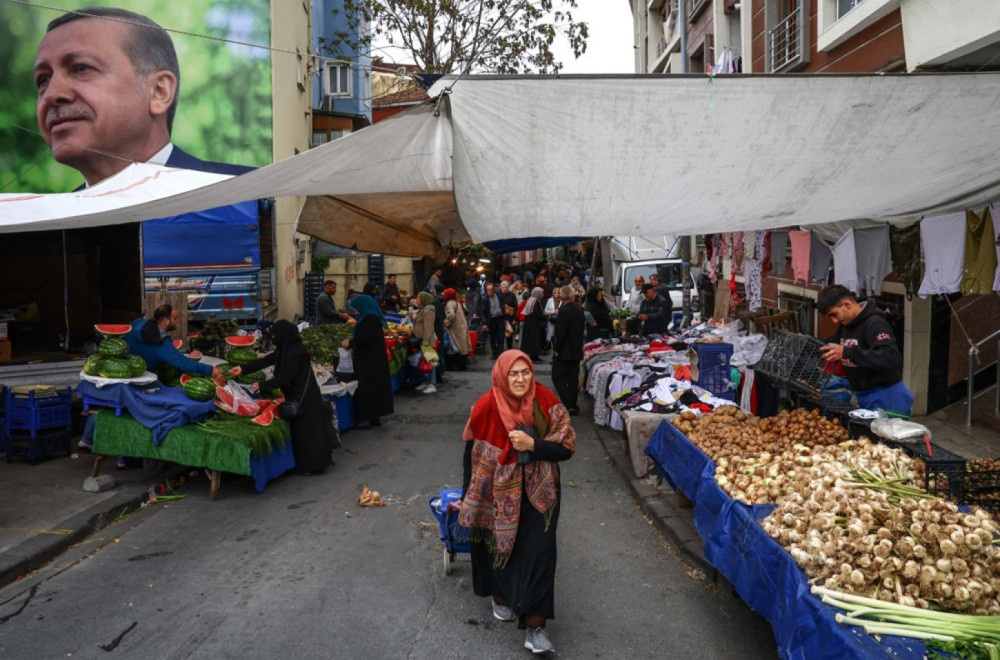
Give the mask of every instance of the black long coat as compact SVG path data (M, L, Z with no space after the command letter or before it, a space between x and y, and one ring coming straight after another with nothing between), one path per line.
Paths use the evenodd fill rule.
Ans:
M332 448L340 442L332 422L332 415L327 403L323 399L312 370L311 359L302 343L295 326L281 319L270 331L278 350L242 366L243 373L251 373L269 366L275 367L272 377L259 385L263 393L279 388L287 401L301 401L302 415L296 420L290 420L292 446L297 470L304 472L320 472L332 463Z
M377 417L392 414L394 410L390 376L382 326L380 322L374 315L369 314L362 317L355 329L355 335L350 344L353 352L353 365L358 384L354 397L356 419L362 423Z
M543 301L536 301L530 314L525 315L525 320L523 323L523 331L521 341L521 350L529 356L533 362L537 360L544 347L545 331L545 326L546 322L543 309L544 305Z

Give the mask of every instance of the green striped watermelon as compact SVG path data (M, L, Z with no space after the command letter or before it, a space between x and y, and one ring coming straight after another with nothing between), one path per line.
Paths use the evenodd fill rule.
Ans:
M183 388L187 396L195 400L202 401L207 401L213 398L216 392L216 386L209 378L200 377L191 377L184 382Z

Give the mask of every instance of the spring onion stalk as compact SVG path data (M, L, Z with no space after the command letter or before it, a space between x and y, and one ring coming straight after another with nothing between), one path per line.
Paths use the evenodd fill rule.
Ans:
M981 616L931 610L908 606L835 591L813 584L811 591L821 596L823 602L848 612L848 616L837 613L836 620L844 624L862 626L869 634L887 634L925 639L934 639L946 642L959 641L973 642L982 646L991 654L1000 653L1000 616Z

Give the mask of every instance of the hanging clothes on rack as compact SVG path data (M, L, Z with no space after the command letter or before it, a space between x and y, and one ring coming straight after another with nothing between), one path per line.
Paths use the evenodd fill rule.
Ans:
M965 213L959 213L923 219L920 223L920 234L926 271L917 294L922 298L937 294L945 294L958 292L962 281L965 244L965 230L966 222Z
M784 275L786 268L788 241L789 232L782 230L770 232L770 260L772 273L776 275Z
M737 66L732 52L728 47L724 47L720 52L712 71L713 74L726 74L737 73Z
M881 294L883 281L892 271L892 265L888 225L869 227L855 230L856 263L859 287L866 290L868 294L877 296Z
M811 243L812 240L810 231L802 231L796 230L788 232L788 238L791 248L791 262L793 274L793 284L800 280L805 284L809 283Z
M815 232L811 232L810 273L810 281L825 286L828 284L831 263L833 256L829 246Z
M890 245L891 259L896 279L904 285L907 299L911 300L916 295L921 282L922 266L920 243L920 223L917 222L905 227L890 226Z
M832 248L834 272L834 283L845 286L855 294L858 294L858 267L856 249L855 231L852 227L841 237Z
M997 265L996 241L989 207L985 207L980 215L971 210L966 210L966 230L962 284L961 291L964 295L977 294L986 294L992 292Z

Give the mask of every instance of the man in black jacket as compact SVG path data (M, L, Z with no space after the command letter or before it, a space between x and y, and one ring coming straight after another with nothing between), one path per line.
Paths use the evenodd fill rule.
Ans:
M556 391L560 399L572 415L579 415L578 402L579 378L580 364L582 360L585 328L585 315L570 286L564 286L560 291L562 302L559 308L553 338L552 380Z
M644 299L641 303L637 319L642 323L641 334L646 335L667 333L671 319L672 306L669 300L664 298L657 290L653 283L646 283L642 288Z
M881 311L870 301L859 303L851 291L842 285L833 285L822 290L818 295L817 306L820 312L835 322L838 327L836 334L825 341L830 342L820 349L821 356L829 362L841 361L846 377L855 393L859 406L870 410L881 409L897 416L909 416L914 398L902 381L903 359L893 336L892 328Z
M473 319L478 318L487 325L492 353L492 359L497 359L504 349L504 336L505 320L503 299L497 291L493 283L486 283L485 288L485 293L479 296L473 312Z

